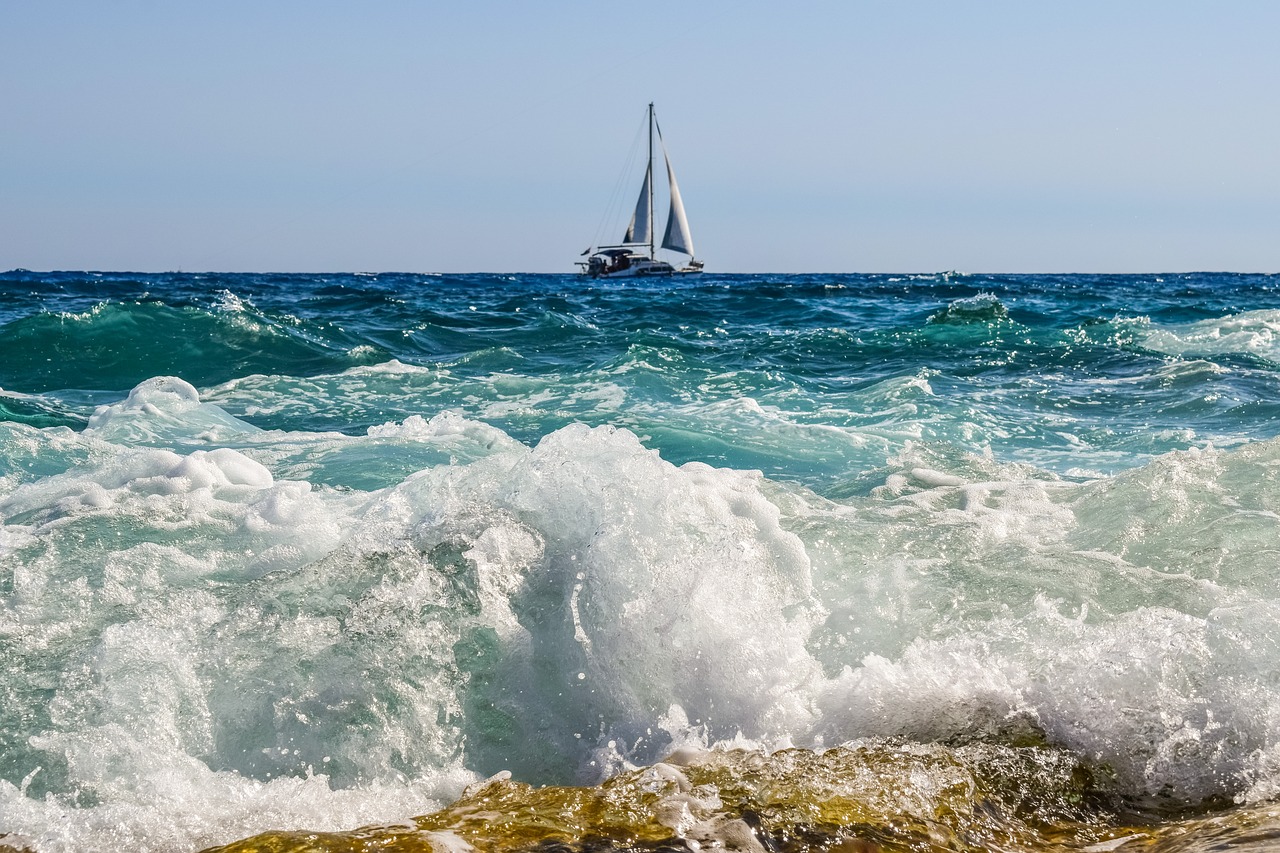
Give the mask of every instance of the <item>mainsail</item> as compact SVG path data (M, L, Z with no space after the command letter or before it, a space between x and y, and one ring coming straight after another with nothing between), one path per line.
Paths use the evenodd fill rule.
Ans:
M651 184L652 162L647 167L645 177L635 209L623 240L624 245L635 243L646 244L651 242Z

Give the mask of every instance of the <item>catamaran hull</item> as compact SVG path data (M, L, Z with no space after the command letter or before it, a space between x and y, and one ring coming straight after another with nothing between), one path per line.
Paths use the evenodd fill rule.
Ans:
M685 266L677 267L669 262L650 257L625 247L606 247L591 255L587 261L579 263L582 273L593 278L624 278L680 275L701 272L703 263L692 258Z
M625 270L608 273L594 273L583 270L582 274L593 278L625 278L671 276L699 274L704 270L687 268L673 269L663 271L647 270Z

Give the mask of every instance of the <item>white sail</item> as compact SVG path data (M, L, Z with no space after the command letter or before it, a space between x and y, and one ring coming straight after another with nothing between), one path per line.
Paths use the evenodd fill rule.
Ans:
M663 151L667 168L670 190L670 207L667 224L662 244L663 248L694 256L694 251L691 236L677 182L664 144Z
M623 240L624 245L634 243L645 244L650 243L651 237L650 204L652 163L646 169L645 177L636 207Z

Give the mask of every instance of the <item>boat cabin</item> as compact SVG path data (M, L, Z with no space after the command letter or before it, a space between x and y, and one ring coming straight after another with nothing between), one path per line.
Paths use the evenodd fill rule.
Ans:
M672 275L676 270L669 263L651 258L647 255L628 247L605 247L592 254L583 266L586 274L593 277L616 276Z

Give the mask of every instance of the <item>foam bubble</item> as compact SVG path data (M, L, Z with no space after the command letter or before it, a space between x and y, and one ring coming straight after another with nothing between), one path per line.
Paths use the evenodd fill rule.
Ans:
M257 432L256 428L230 415L217 406L202 403L198 391L190 384L176 377L156 377L137 385L121 403L98 407L90 418L86 433L111 442L136 444L196 439L208 442L232 440L242 435Z

